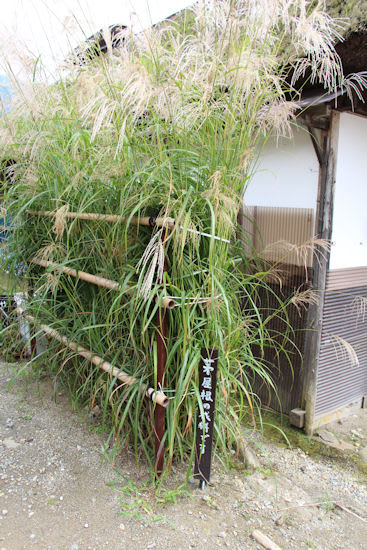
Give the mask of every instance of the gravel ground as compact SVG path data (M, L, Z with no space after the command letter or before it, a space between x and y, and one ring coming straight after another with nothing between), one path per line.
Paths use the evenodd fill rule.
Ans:
M38 384L21 380L9 388L8 383L12 375L12 367L0 363L0 550L41 549L79 550L164 548L173 550L227 548L252 550L263 548L250 536L254 529L260 530L283 549L354 550L367 549L367 487L362 477L350 463L323 457L310 457L299 449L289 449L264 441L259 444L257 453L262 465L252 474L239 470L226 473L218 464L214 464L213 484L204 492L189 484L187 491L175 499L173 489L184 481L184 468L177 467L162 494L165 504L155 504L153 489L145 486L147 475L143 468L138 472L133 454L125 450L116 462L102 460L102 438L75 413L67 396L58 394L56 403L52 398L52 388L46 380ZM130 516L120 514L129 508ZM346 508L335 507L333 501Z

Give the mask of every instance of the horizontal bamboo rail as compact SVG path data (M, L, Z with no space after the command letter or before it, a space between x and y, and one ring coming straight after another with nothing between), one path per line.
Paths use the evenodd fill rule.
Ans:
M129 217L110 214L89 213L75 212L63 212L63 217L71 219L90 220L110 222L114 223L117 222L124 223L128 220L131 225L139 225L153 227L174 227L175 223L175 219L168 217L133 217L129 219ZM56 213L55 211L26 210L26 214L50 217L55 217Z
M51 267L57 270L76 278L78 278L96 285L102 287L114 290L121 290L121 285L116 281L110 280L106 278L94 275L86 272L73 269L66 266L60 266L50 261L34 258L31 261L31 263L47 268L47 267ZM128 294L133 293L133 289L128 288L124 291Z
M32 258L31 263L47 268L47 267L51 267L55 269L71 276L99 286L113 290L122 290L121 285L116 281L110 280L106 278L94 275L86 272L73 269L66 266L60 266L52 262L45 260ZM167 309L173 309L177 305L175 301L169 297L163 297L160 301L160 306ZM131 295L135 290L131 288L124 288L124 294Z
M72 212L63 212L63 217L71 219L91 220L123 223L129 220L130 224L139 226L140 225L152 227L168 227L172 228L175 227L175 220L170 217L134 217L130 218L111 214L90 213ZM186 228L186 231L210 238L230 244L230 240L194 229L190 228ZM58 212L51 211L25 210L27 214L51 217L55 217ZM179 229L183 229L183 226L179 225Z
M47 325L37 323L34 317L24 312L20 307L16 311L26 319L35 324L44 332L52 338L68 347L79 355L87 359L92 363L108 373L111 374L123 383L130 386L137 382L136 378L131 376L104 360L99 356L93 353L77 343L68 339ZM165 408L169 405L169 398L162 392L157 392L150 386L143 384L142 386L142 390L149 399Z

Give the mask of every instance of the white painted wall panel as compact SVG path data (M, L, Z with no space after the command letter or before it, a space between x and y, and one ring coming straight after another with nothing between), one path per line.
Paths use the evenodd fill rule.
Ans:
M340 121L335 191L332 239L333 243L331 251L330 269L336 269L363 266L367 266L367 119L360 116L341 112Z
M312 208L316 211L319 165L309 135L306 130L296 129L293 139L279 139L278 145L275 139L269 140L262 152L258 168L244 195L244 201L246 205L255 206L268 206L294 208Z

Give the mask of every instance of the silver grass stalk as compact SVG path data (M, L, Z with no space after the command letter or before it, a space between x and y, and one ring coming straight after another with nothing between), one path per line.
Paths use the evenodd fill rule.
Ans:
M340 336L336 335L329 335L330 339L333 346L335 350L337 358L340 359L346 360L350 362L351 366L359 366L359 360L356 352L352 344L345 339Z
M165 258L164 249L162 242L162 236L163 228L153 235L144 252L136 267L137 272L140 272L139 281L144 274L144 277L140 287L139 293L144 299L148 299L154 283L154 275L156 284L161 284L163 280L164 262Z
M54 217L54 224L52 227L52 231L55 235L57 240L61 240L63 234L66 227L66 222L67 218L66 215L69 210L69 206L66 204L56 210Z

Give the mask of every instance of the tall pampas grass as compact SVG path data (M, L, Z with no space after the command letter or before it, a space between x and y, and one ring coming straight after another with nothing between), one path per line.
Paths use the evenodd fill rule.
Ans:
M224 458L236 437L248 403L256 407L251 384L254 372L271 386L271 377L257 350L273 345L278 355L292 331L278 343L273 341L256 303L259 285L267 287L265 271L254 272L237 237L237 219L244 190L253 171L255 153L270 135L290 135L297 111L295 104L286 99L298 97L297 80L307 72L330 92L344 83L341 64L334 47L343 23L332 19L317 5L301 0L206 0L185 11L176 21L167 21L135 36L128 30L122 32L120 49L109 50L108 56L75 63L71 56L63 65L61 79L51 84L43 80L38 66L29 82L15 82L16 97L11 112L0 120L0 144L3 157L17 159L16 183L7 190L9 209L15 223L8 267L26 266L26 279L34 291L27 307L34 317L90 349L144 383L157 381L156 316L160 296L174 296L180 305L168 313L166 388L172 390L164 444L168 464L178 457L192 462L197 404L198 364L202 347L219 349L219 362L215 441ZM60 374L80 400L92 407L98 403L120 444L132 444L139 459L143 454L152 466L153 417L151 405L145 402L137 384L116 392L114 379L88 362L69 357ZM52 267L45 270L29 262L34 256L118 281L122 291L116 293L75 280ZM169 232L131 225L132 217L159 215L176 219L175 227ZM126 222L110 224L100 221L64 220L68 211L122 214ZM304 265L316 245L324 245L314 241L301 247L284 246L284 256L295 253ZM49 369L59 372L59 360L49 342ZM277 309L268 316L281 315L287 327L287 305L279 299ZM55 211L54 219L26 214L28 209ZM299 293L292 302L297 307L314 299L310 294ZM365 85L363 79L353 78L349 86ZM164 256L168 271L163 274ZM246 320L242 307L246 303Z

